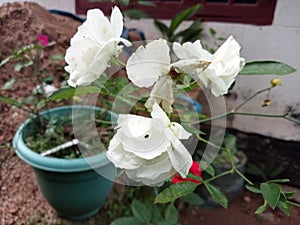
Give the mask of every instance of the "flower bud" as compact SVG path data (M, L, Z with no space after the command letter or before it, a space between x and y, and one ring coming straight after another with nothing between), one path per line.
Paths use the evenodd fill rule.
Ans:
M277 86L281 85L281 79L279 78L275 78L271 80L271 88Z
M262 107L266 107L270 105L271 104L271 100L269 99L265 99L262 104Z

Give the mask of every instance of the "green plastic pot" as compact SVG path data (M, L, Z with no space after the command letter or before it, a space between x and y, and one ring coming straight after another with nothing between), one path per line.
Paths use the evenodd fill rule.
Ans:
M47 157L42 156L29 148L24 141L24 137L26 133L30 132L28 124L31 119L27 119L20 127L14 136L13 141L13 146L17 154L21 159L32 167L40 190L47 201L57 212L61 216L73 220L81 220L92 216L97 213L104 204L112 188L116 172L116 169L113 165L107 158L105 153L101 153L89 157L77 159L66 159ZM87 112L92 114L97 110L102 109L88 106L65 106L51 109L40 114L46 116L61 116L76 112L76 113ZM116 115L112 113L108 114L116 120Z

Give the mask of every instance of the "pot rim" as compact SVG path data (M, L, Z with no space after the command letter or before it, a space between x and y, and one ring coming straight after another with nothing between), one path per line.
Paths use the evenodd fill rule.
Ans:
M32 167L48 171L57 172L76 172L85 171L98 168L107 165L111 163L107 158L105 152L100 153L93 156L85 157L84 158L70 159L54 158L42 156L31 149L26 145L23 139L22 135L23 129L27 126L29 122L32 118L27 118L20 126L14 135L12 143L16 153L21 159ZM68 110L76 109L102 109L94 106L82 105L71 105L67 106L62 106L48 109L53 112L68 109ZM113 117L117 115L111 112L110 112ZM43 114L47 113L47 110L40 113Z

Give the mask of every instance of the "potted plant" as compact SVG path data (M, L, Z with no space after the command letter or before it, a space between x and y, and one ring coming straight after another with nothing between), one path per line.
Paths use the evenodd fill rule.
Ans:
M40 190L47 201L57 212L60 216L75 220L84 219L96 214L104 204L113 186L116 170L112 163L107 158L105 152L108 142L112 135L113 125L117 119L117 115L105 109L82 103L75 105L68 102L56 102L57 104L47 102L48 95L57 89L53 84L53 80L43 74L43 70L39 68L42 62L43 51L47 48L55 47L55 43L49 41L47 36L40 35L37 42L18 48L12 55L1 61L1 67L11 61L16 62L15 67L20 73L24 69L30 69L37 84L36 88L27 96L20 100L13 99L0 95L0 100L29 113L30 117L22 124L16 132L13 139L13 146L18 156L25 162L32 167ZM17 80L13 79L6 83L5 87L12 89ZM90 136L86 137L86 133L93 133L103 141L93 140Z
M199 124L206 122L212 122L220 118L232 115L253 115L253 113L242 113L237 110L258 94L270 90L279 85L281 79L273 79L270 87L257 92L234 110L227 112L222 96L227 93L238 74L288 74L294 72L294 69L283 63L272 61L263 61L246 63L244 58L240 57L240 45L231 35L214 54L202 48L200 40L180 44L176 42L170 43L163 39L154 40L144 45L139 46L126 60L120 55L122 51L132 46L131 42L120 37L123 29L123 17L121 11L114 6L109 20L100 9L93 9L88 11L86 21L79 27L77 32L71 40L70 45L66 52L65 59L67 65L65 69L69 74L68 87L61 88L48 98L53 101L72 97L81 101L95 99L90 96L94 94L100 97L91 105L99 105L104 109L118 114L115 130L109 141L105 155L108 159L117 169L118 178L116 182L128 185L142 185L164 187L155 199L155 203L168 203L193 192L200 185L204 185L208 191L220 204L226 208L228 204L226 197L211 182L234 171L247 182L250 189L262 194L267 204L274 208L278 205L292 205L288 194L282 191L276 181L271 184L263 184L260 190L240 172L234 163L234 158L231 151L227 151L232 167L219 175L208 169L213 160L204 165L200 164L203 170L210 172L211 177L207 179L201 176L199 162L193 162L192 156L194 151L193 147L185 146L182 141L194 137L210 146L217 148L216 156L221 146L202 137ZM188 95L187 91L192 90L201 84L203 90L208 90L216 100L223 100L223 112L219 114L213 112L208 116L190 110L177 104L177 97L184 93ZM72 123L74 129L86 125L85 121L79 119L79 123ZM88 161L93 168L97 168L98 159ZM85 139L78 139L86 150ZM123 73L119 76L114 76L121 68ZM89 136L93 134L89 130L82 132ZM288 119L289 112L280 117ZM8 102L18 105L16 102L2 98ZM52 121L47 112L44 116ZM106 123L104 119L100 119L102 124ZM14 145L18 148L18 142ZM56 171L54 177L58 176ZM18 152L20 156L26 158Z
M98 148L96 154L93 152L94 155L80 158L63 158L51 157L40 154L28 147L28 138L31 137L33 132L37 134L42 126L34 121L36 116L25 121L16 132L13 141L13 145L18 156L25 162L32 167L40 190L45 198L49 203L57 212L61 216L74 220L85 219L97 213L104 204L112 188L115 174L115 168L111 162L107 159L105 153ZM50 109L39 113L45 121L54 120L60 120L58 124L65 121L68 118L76 117L75 115L81 114L81 121L87 124L91 123L94 114L101 111L102 109L88 106L63 106ZM65 151L69 148L79 148L75 145L74 140L62 144L65 145L71 142L73 146L65 147L61 151ZM94 146L89 146L78 154L83 154L91 149ZM111 116L115 117L114 114L107 113L105 119L109 121ZM72 154L64 153L63 157L72 157Z

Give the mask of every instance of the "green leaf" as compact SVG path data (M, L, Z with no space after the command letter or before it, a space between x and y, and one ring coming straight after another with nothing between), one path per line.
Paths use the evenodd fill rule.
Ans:
M290 180L286 178L284 179L277 179L267 181L270 183L286 183L290 182Z
M168 31L169 28L163 23L157 20L154 20L154 24L156 27L164 36L167 35Z
M24 63L25 62L20 62L16 64L14 69L16 72L20 72L24 67L27 67L33 65L34 62L31 60L29 61L28 61Z
M154 3L151 1L140 0L136 2L138 3L137 4L145 6L148 6L155 7L155 3Z
M199 161L201 169L206 168L203 170L209 174L209 175L214 176L215 176L215 171L214 167L210 164L209 165L206 161L202 161L201 159L200 163Z
M7 97L1 96L0 97L0 101L1 101L3 102L19 108L23 107L21 106L23 105L19 102L13 99Z
M139 222L139 220L134 217L120 217L122 218L118 218L113 221L110 225L141 225L143 224Z
M204 183L204 184L206 188L213 198L214 199L224 208L228 208L228 201L226 196L219 190L213 185L209 183Z
M195 38L197 38L199 37L202 30L201 23L201 21L199 20L195 20L188 28L175 34L174 36L174 40L176 40L181 37L183 37L184 38L180 41L183 43L184 42L191 41L189 37L194 34Z
M266 180L267 179L263 171L257 166L251 163L247 163L246 170L246 172L253 175L258 176L264 180Z
M277 205L280 210L287 215L290 215L291 213L291 203L287 201L286 200L285 198L281 197L280 200L279 200Z
M254 193L260 194L261 193L260 189L254 186L248 184L244 187L246 187L246 189Z
M198 135L205 134L205 133L198 129L188 124L186 124L182 123L182 125L186 131L190 132L190 133Z
M134 19L138 19L136 20L143 18L151 18L151 16L145 12L141 10L135 9L129 9L131 10L127 10L123 12L125 18L126 17Z
M0 62L0 67L1 67L12 59L14 59L14 57L15 56L11 55L10 56L4 59Z
M153 223L159 223L157 222L163 221L163 218L161 213L157 205L155 204L151 204L150 210L151 214L151 221L155 222Z
M51 58L52 61L59 60L64 60L64 54L54 54L56 55L52 55Z
M171 184L170 186L166 188L156 197L154 202L157 203L168 203L173 201L180 197L191 193L196 189L197 186L198 185L192 182L181 182L176 184Z
M205 201L197 194L195 193L190 193L190 194L183 196L180 198L182 201L187 203L191 205L203 205Z
M291 191L289 192L283 192L283 196L287 199L289 199L293 197L296 193L296 192Z
M267 205L266 200L263 205L262 205L258 208L256 209L255 214L259 214L263 213L266 209Z
M197 12L201 9L202 6L199 4L197 4L181 12L174 17L171 22L168 34L169 37L173 35L174 33L174 32L183 21L191 17Z
M275 209L277 203L280 197L281 189L282 188L278 185L273 183L261 183L260 188L261 191L264 198L268 204L272 209Z
M172 204L169 204L165 211L165 218L166 222L168 222L170 224L174 224L178 222L178 215L176 207Z
M15 85L16 80L17 79L14 78L10 79L10 80L6 82L2 88L2 90L12 90L14 87L14 83Z
M67 88L63 88L53 93L49 98L49 100L53 101L58 100L74 97L75 95L78 96L90 93L100 93L101 89L97 87L93 86L88 86L86 87L79 87L75 88L69 87Z
M252 61L254 62L249 62L247 63L239 74L242 75L273 75L271 74L280 75L286 75L294 72L297 70L292 67L284 63L275 61Z
M137 200L133 200L131 207L132 209L133 214L139 221L143 223L147 223L149 222L151 218L151 214L149 210L147 208L141 201Z
M210 35L215 36L216 34L216 30L213 28L209 28L209 31Z

